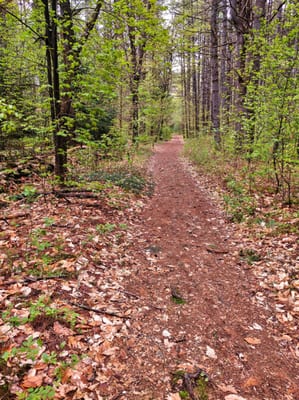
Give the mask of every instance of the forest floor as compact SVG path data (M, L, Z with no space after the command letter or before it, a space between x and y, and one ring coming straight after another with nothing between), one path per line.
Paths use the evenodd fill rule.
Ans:
M181 398L196 400L299 400L298 295L298 276L297 239L295 235L285 235L279 238L257 242L248 232L228 222L210 183L198 175L181 155L183 144L181 137L176 136L169 142L157 145L147 167L156 186L152 197L139 197L105 188L99 199L88 195L57 198L47 194L27 205L22 199L5 209L1 221L2 231L0 239L0 296L4 313L0 322L2 359L0 371L0 399L23 398L40 399L177 400ZM252 247L258 247L262 258L250 263L240 256ZM41 275L27 273L41 268Z

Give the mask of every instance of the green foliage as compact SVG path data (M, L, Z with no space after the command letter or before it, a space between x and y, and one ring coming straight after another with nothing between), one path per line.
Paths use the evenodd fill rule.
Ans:
M254 215L256 207L254 199L246 194L236 195L232 193L230 194L224 194L223 198L225 202L227 212L231 220L235 222L242 222L245 217Z
M101 233L102 234L110 233L114 231L116 229L116 225L114 224L106 223L104 224L98 224L96 227L97 232Z
M2 313L2 319L13 326L18 326L27 323L32 323L39 317L55 319L59 319L66 322L73 328L74 328L77 320L78 314L67 307L57 308L51 305L51 300L45 296L41 296L34 302L30 303L29 308L29 313L28 317L20 317L16 315L12 315L12 307Z
M25 199L27 203L31 203L39 196L35 187L30 185L25 185L22 192L11 196L10 199L16 201L20 200ZM13 170L12 171L13 173L17 173ZM8 170L7 170L5 171L10 171Z
M20 347L14 347L10 350L9 351L5 351L2 355L2 359L7 362L10 359L15 357L20 358L24 358L24 356L26 360L30 359L30 360L34 361L39 353L42 346L42 341L39 339L35 339L31 336L24 341L23 341Z
M55 219L50 217L45 217L44 219L44 223L47 228L48 228L55 224Z
M52 243L44 239L44 238L47 234L47 232L45 229L41 228L37 228L32 231L31 238L31 243L35 248L38 252L43 252L48 249L52 247Z
M157 1L150 2L150 7L141 0L134 0L130 6L124 1L113 2L111 13L100 13L99 18L98 29L89 32L88 41L82 46L86 32L81 21L87 21L90 7L74 12L75 18L69 18L58 9L58 18L53 18L55 12L50 10L50 17L58 29L58 72L60 83L60 105L64 106L68 102L70 108L62 117L53 110L52 96L49 92L49 86L44 35L46 24L43 5L39 2L33 7L20 8L14 3L5 3L5 7L13 12L1 15L0 37L0 90L2 96L0 102L0 134L1 144L13 152L16 159L21 152L41 152L53 145L53 132L66 139L66 148L77 143L91 148L94 158L89 165L97 165L100 160L108 158L121 160L127 150L128 138L130 134L130 96L133 68L132 58L129 54L128 27L134 31L132 37L135 46L148 54L139 73L141 78L140 105L140 125L145 134L162 138L169 137L168 123L170 98L168 95L171 72L171 41L168 31L163 25L160 17L164 8ZM69 42L66 34L72 35Z
M239 253L240 257L244 260L249 264L251 265L255 262L257 262L261 260L261 256L253 249L241 249Z
M171 300L176 304L181 305L186 304L186 301L179 292L176 288L172 288L171 291Z
M181 305L186 304L186 300L185 300L182 298L175 296L174 297L172 294L171 299L175 304Z
M184 150L184 154L190 159L205 172L210 173L217 173L221 164L223 163L223 155L216 149L215 144L212 137L209 135L202 134L198 138L188 139L185 144Z
M179 395L181 399L189 399L189 393L185 390L181 390L180 392L179 390Z
M231 160L225 158L223 153L217 150L212 137L204 135L195 139L189 139L186 143L184 152L199 168L203 172L208 175L212 175L224 183L226 191L223 196L227 213L234 222L241 222L246 217L254 215L256 210L256 202L250 191L250 173L245 169L242 171L238 170L234 170L230 164ZM245 178L242 174L241 173L245 174ZM229 155L233 158L232 154Z
M265 166L268 173L272 178L273 185L277 193L281 194L282 200L291 203L295 194L299 168L298 162L299 126L298 109L299 105L298 88L299 80L297 72L299 65L299 54L295 39L298 35L299 29L299 12L298 5L288 3L285 8L283 21L274 18L271 23L264 24L260 30L254 34L249 42L248 52L260 58L260 69L255 72L253 63L248 63L246 73L253 78L248 82L245 103L248 113L243 119L242 124L247 137L244 146L245 156L257 169L257 174L261 163Z
M80 359L80 358L78 355L74 354L71 355L71 360L69 361L61 361L55 370L55 376L58 381L59 382L60 382L66 369L69 368L73 368L79 363Z
M17 399L20 400L50 400L55 398L55 389L51 386L40 386L42 387L28 389L28 391L22 392L17 393Z
M101 135L101 139L96 142L97 147L96 151L99 159L104 159L121 160L125 153L127 146L127 139L124 134L120 131L115 129L111 129L109 133L105 133Z
M187 372L183 370L177 370L172 375L172 386L174 390L178 390L181 400L185 399L190 400L196 397L196 399L201 400L208 400L208 394L207 389L209 379L207 375L202 371L197 378L190 378ZM188 384L185 380L189 380Z
M23 192L20 194L25 197L26 201L30 203L31 202L35 200L38 195L37 193L37 189L36 188L32 186L27 185L25 186L24 187Z
M42 356L42 361L48 364L57 364L57 354L54 352L49 353L51 354L44 353Z
M185 371L183 370L178 370L172 373L172 384L176 384L184 377Z
M204 374L201 374L199 378L196 381L196 386L195 391L199 399L200 400L208 400L208 395L207 391L208 379Z
M10 137L16 137L19 126L19 122L21 118L21 114L17 111L17 107L13 104L9 104L2 98L0 98L0 137L3 143Z

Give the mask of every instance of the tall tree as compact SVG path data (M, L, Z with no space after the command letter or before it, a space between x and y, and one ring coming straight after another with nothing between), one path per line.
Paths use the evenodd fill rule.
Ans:
M221 140L220 129L220 95L219 76L218 45L219 47L218 32L218 22L219 4L220 4L219 0L212 0L211 15L211 20L210 24L211 30L211 65L212 85L211 108L211 116L212 128L214 136L215 142L219 148Z
M46 53L49 89L49 94L51 101L51 115L53 124L55 153L55 174L64 182L67 165L67 152L68 144L72 136L74 125L73 121L74 117L74 110L72 106L76 81L81 62L80 57L83 48L89 36L95 25L104 0L97 0L95 6L87 17L83 28L78 36L75 35L74 16L77 13L72 8L69 0L61 0L58 4L58 0L42 0L44 7L44 13L46 29L45 35L46 41ZM61 43L61 57L64 63L59 66L59 40ZM58 16L58 8L60 12Z

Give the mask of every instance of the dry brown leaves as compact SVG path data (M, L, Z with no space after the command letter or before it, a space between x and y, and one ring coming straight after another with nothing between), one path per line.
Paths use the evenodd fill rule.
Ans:
M0 397L13 398L36 394L34 398L81 399L84 392L84 399L100 399L107 395L114 397L122 393L122 372L127 358L122 344L129 334L131 308L127 300L132 296L124 291L123 283L127 278L131 260L127 250L132 244L132 227L143 206L143 199L107 186L96 198L80 198L58 199L53 195L42 196L30 203L23 200L11 202L9 207L2 210L0 241L0 299L1 303L0 334L1 349Z
M245 268L250 268L259 281L260 288L255 294L255 300L257 304L266 306L270 303L274 305L272 322L275 324L280 324L285 332L281 337L277 338L278 341L291 342L295 339L298 331L299 301L299 256L298 235L294 232L298 231L299 219L294 217L294 210L287 208L282 208L275 207L273 198L257 197L259 204L253 224L251 219L241 224L234 226L236 231L236 243L241 253L246 249L253 254L258 255L258 260L251 260L245 257L241 263ZM294 340L293 349L299 356L299 349ZM289 233L283 233L287 226ZM267 215L272 215L272 219L267 218Z

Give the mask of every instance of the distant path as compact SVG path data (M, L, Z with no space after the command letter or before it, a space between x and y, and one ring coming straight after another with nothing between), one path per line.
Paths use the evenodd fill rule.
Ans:
M286 346L280 346L279 341L272 336L279 335L270 311L257 304L255 295L259 290L258 284L252 274L238 265L238 252L233 243L231 229L207 193L194 178L188 165L179 158L182 147L182 139L177 136L168 143L157 145L149 166L156 185L155 194L145 208L140 224L136 226L134 249L130 250L135 260L131 276L127 278L126 289L132 296L133 311L128 332L125 388L127 392L125 398L142 400L179 399L175 389L170 387L171 372L182 370L195 371L200 367L209 375L214 385L209 390L209 399L220 400L234 392L248 400L298 400L298 371L296 361ZM186 304L176 304L171 297L177 294L185 300Z

